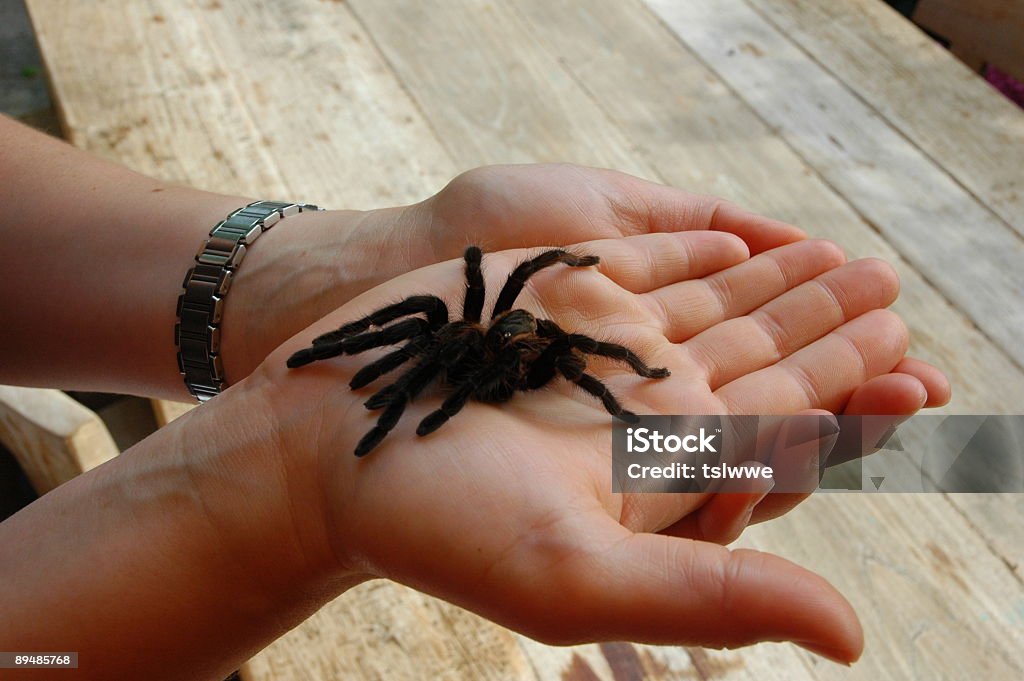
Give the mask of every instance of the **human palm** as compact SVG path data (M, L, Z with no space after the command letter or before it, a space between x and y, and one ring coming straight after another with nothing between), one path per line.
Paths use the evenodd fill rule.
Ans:
M360 404L397 372L356 394L346 387L350 377L377 354L342 357L289 371L283 360L315 336L410 295L434 293L458 315L464 289L461 261L449 261L415 271L369 291L285 344L260 369L275 387L283 442L294 467L313 467L317 473L309 498L325 500L324 523L342 568L361 574L387 577L464 606L512 628L548 642L616 639L731 646L762 640L791 640L840 660L855 659L863 643L856 617L844 599L824 580L780 558L752 551L729 551L714 543L715 515L729 515L730 504L696 494L612 495L609 419L600 402L563 381L497 405L472 403L433 435L416 437L416 423L441 402L436 392L419 399L380 446L363 460L351 456L355 444L378 417ZM739 237L717 232L688 232L603 240L579 245L574 250L602 257L597 269L552 268L533 277L515 305L565 328L629 346L650 364L671 369L669 379L644 379L608 360L591 359L589 371L607 383L626 408L642 413L791 414L813 409L837 412L862 403L874 380L901 381L887 373L900 363L908 343L902 321L883 308L895 298L898 285L891 268L873 259L846 264L837 248L823 241L800 241L751 258ZM526 251L502 251L485 257L485 276L491 298ZM909 390L908 414L924 404ZM742 499L757 501L768 490L755 490Z

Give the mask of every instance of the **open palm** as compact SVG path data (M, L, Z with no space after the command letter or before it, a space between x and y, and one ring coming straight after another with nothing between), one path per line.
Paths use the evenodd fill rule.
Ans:
M652 642L735 646L762 640L790 640L839 660L854 660L863 646L859 625L848 603L822 578L771 554L720 547L715 515L729 515L730 502L709 502L705 495L612 495L611 436L607 414L598 400L562 380L546 390L519 394L503 405L472 403L433 435L416 437L416 423L442 401L436 391L418 400L379 447L363 460L351 456L355 444L379 416L360 403L402 370L355 394L346 385L353 374L383 351L335 359L288 371L283 360L315 336L410 295L432 293L444 298L453 315L461 314L464 281L461 261L448 261L409 273L369 291L285 344L260 369L274 383L283 441L296 467L316 470L308 499L325 499L324 523L343 569L390 578L461 605L543 641L562 643L619 638ZM601 256L598 268L550 268L533 277L515 305L564 328L628 346L653 366L669 367L671 378L646 380L607 360L592 360L589 372L602 378L627 408L640 413L791 414L815 409L835 412L878 406L881 391L890 397L889 413L910 413L926 403L921 393L935 377L888 374L902 361L908 339L902 321L884 308L897 296L898 282L890 267L874 259L845 264L840 250L825 241L799 241L748 259L748 248L737 236L716 232L687 232L602 240L578 245L573 251ZM530 252L505 251L485 256L484 273L491 301L510 270ZM766 501L765 517L781 512ZM754 504L768 490L752 490Z

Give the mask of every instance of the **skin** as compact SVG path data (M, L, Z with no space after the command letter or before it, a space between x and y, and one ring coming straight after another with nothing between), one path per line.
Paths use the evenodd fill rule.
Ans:
M93 661L78 672L86 678L219 678L338 594L369 578L386 577L453 601L540 640L555 643L613 639L723 646L789 639L838 661L857 659L863 637L851 606L824 580L776 556L721 548L749 522L782 514L800 499L754 488L726 495L610 495L607 416L591 398L560 386L497 406L474 404L428 439L414 437L417 419L438 405L437 395L419 401L379 449L360 463L350 453L374 416L345 385L371 353L288 371L284 359L316 336L408 294L437 293L457 309L463 285L460 262L446 261L391 278L422 262L456 256L472 241L491 249L619 236L577 247L603 257L597 270L544 272L531 282L519 303L531 312L629 346L674 374L663 381L643 381L597 361L591 366L633 410L673 413L692 410L790 414L835 412L907 414L948 399L948 383L933 366L905 358L906 330L885 308L898 292L893 270L875 260L846 264L839 248L724 203L614 173L567 166L525 166L472 170L423 204L368 213L327 212L283 220L253 248L228 299L223 338L232 388L114 459L43 497L0 525L0 585L0 649L79 649ZM0 381L182 397L169 334L183 268L211 223L249 200L166 186L1 121L0 194L16 220L4 222L1 262L12 290L32 290L34 295L3 296ZM502 251L484 259L489 291L527 252ZM776 446L764 462L808 453Z
M315 407L319 428L298 427L307 439L297 450L315 453L325 483L336 552L341 562L367 574L385 576L450 600L543 641L561 643L622 638L652 642L736 646L763 640L795 640L840 662L857 659L864 641L853 610L825 581L784 560L749 551L728 551L695 537L734 531L709 519L692 526L682 521L708 500L702 495L611 495L607 416L594 399L564 385L496 407L474 403L431 438L414 438L416 421L439 404L438 396L421 400L367 460L351 458L352 439L368 429L376 416L359 407L373 386L356 395L343 388L351 374L374 356L369 353L305 367L289 374L270 358L266 378L286 404L293 393ZM898 286L893 270L878 260L857 261L822 273L804 265L813 251L834 249L829 243L811 241L765 253L760 260L786 260L795 270L787 282L748 274L755 261L727 267L744 259L743 244L724 234L647 235L588 244L579 250L604 258L598 271L548 271L537 275L518 305L540 316L560 319L567 328L595 330L638 351L650 364L671 368L671 378L647 382L606 363L592 363L625 404L648 413L793 413L815 408L839 411L866 381L885 375L901 361L908 337L900 319L882 308L894 299ZM322 332L415 291L447 292L449 307L457 307L461 273L458 261L413 272L365 295L315 327ZM489 289L525 254L503 252L487 260ZM724 319L719 290L707 279L718 276L745 301ZM639 263L647 263L658 276L635 278ZM301 346L293 340L281 348L282 357ZM737 342L721 346L724 336L736 334ZM696 262L685 254L702 253Z

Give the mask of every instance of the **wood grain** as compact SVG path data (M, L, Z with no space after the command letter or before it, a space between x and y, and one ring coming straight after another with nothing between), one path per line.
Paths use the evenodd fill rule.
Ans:
M156 423L158 427L162 427L182 415L193 409L196 405L157 399L153 399L150 401Z
M0 441L15 457L37 493L42 495L85 471L89 470L118 455L119 451L106 427L97 415L58 390L0 386Z
M932 159L1008 224L1024 236L1024 117L1011 101L994 93L991 86L962 64L911 23L905 21L884 3L873 0L845 0L841 2L822 2L815 0L749 0L751 5L813 59ZM967 13L990 2L956 2ZM1008 12L1024 3L997 0Z

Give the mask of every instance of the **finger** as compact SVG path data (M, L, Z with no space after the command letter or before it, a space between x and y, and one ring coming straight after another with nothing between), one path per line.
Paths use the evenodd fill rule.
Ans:
M650 234L591 242L579 247L600 256L601 260L597 270L623 288L634 293L643 293L679 282L706 276L745 261L750 257L747 247L739 237L722 232L708 232Z
M875 453L889 438L897 427L922 408L928 397L923 385L914 377L893 372L872 378L855 390L845 406L840 424L839 438L828 459L827 466L834 466Z
M861 655L864 635L852 607L828 582L813 573L779 557L752 550L731 551L717 545L655 534L633 534L607 516L588 521L596 526L585 531L589 541L567 556L557 554L551 563L534 568L548 571L544 586L551 596L541 600L536 617L544 620L540 638L563 644L587 640L627 640L651 643L733 647L764 641L792 641L838 661L851 662Z
M822 338L773 365L741 377L719 388L715 393L730 414L786 414L814 408L840 412L857 387L874 377L887 373L903 358L908 344L907 330L900 317L887 310L873 310L843 325Z
M852 262L821 275L789 291L747 315L718 324L686 342L683 346L690 358L705 371L708 385L714 390L729 382L779 361L845 323L871 310L888 306L897 298L899 286L898 277L892 267L879 259L865 259Z
M924 386L927 396L924 407L939 407L948 404L951 398L951 387L948 379L942 371L928 363L911 357L905 357L893 370L893 372L913 376ZM889 412L875 412L879 413L891 413Z
M625 190L619 195L609 195L609 200L615 207L616 214L648 231L667 232L686 230L711 230L728 232L740 237L755 254L807 238L806 233L792 225L749 212L722 198L695 194L673 187L665 186L618 173L618 183Z
M665 336L672 342L681 342L723 321L744 315L765 304L789 290L844 263L845 257L841 248L831 242L823 240L804 240L760 254L747 261L701 279L676 284L653 290L640 298L663 319Z
M741 237L748 245L752 253L759 253L806 238L806 232L790 224L753 213L729 202L725 202L718 205L711 221L711 229L729 232Z
M832 452L835 456L829 458L829 466L858 456L866 456L876 451L874 445L884 438L885 432L920 410L927 398L924 386L915 377L893 373L874 377L855 389L843 412L843 416L861 416L892 415L892 419L878 418L866 419L859 425L866 431L850 440L868 445L866 449L852 454L844 451ZM760 503L751 515L751 524L776 518L788 512L804 500L815 488L819 479L819 455L810 449L789 451L783 448L776 450L771 460L776 479L777 489L787 491L794 489L802 491L796 494L774 493ZM802 457L807 461L807 476L814 475L813 484L801 486L802 482L811 483L810 477L805 481L783 477L790 471L799 471ZM848 428L856 421L844 421Z
M776 482L771 478L752 477L744 479L732 479L723 483L708 502L692 513L685 516L679 521L661 532L665 535L715 543L724 545L736 540L749 523L753 511L771 491ZM747 461L739 465L761 468L765 465L756 461Z
M750 515L750 524L783 515L807 498L818 487L823 462L831 451L838 437L839 427L837 419L828 411L811 409L802 411L787 419L778 433L769 462L772 468L776 491L760 502Z
M907 374L896 373L895 367L892 373L876 376L857 388L848 401L843 412L847 415L899 415L915 413L925 406L928 396L926 388L918 378Z

